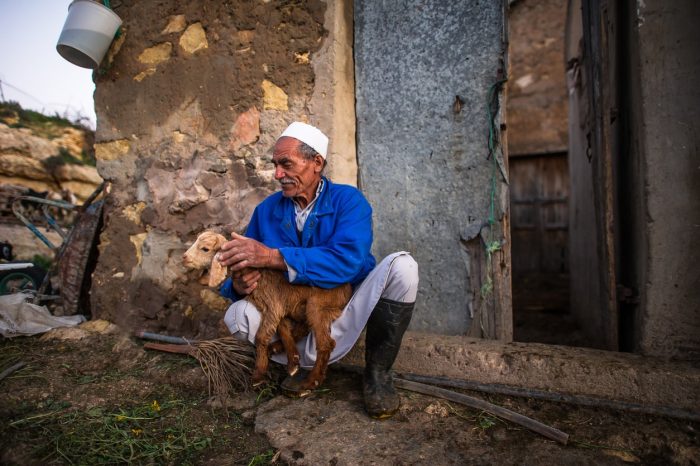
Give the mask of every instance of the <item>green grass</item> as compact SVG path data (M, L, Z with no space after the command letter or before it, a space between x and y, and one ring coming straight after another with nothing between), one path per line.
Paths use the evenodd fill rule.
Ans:
M270 449L253 457L248 464L248 466L258 466L267 465L271 464L272 460L275 455L275 450Z
M201 451L212 446L212 432L192 431L187 426L192 409L197 409L198 402L188 402L177 399L168 399L161 401L155 399L141 404L116 406L109 409L97 407L83 410L71 409L65 402L57 404L46 403L40 408L41 412L16 419L9 423L9 428L17 431L12 435L37 445L32 455L45 463L55 462L90 465L101 464L190 464Z
M0 120L18 120L10 125L12 127L23 127L32 129L36 129L52 127L74 127L84 129L83 126L57 114L50 116L31 110L23 109L18 102L10 101L5 102L0 102Z

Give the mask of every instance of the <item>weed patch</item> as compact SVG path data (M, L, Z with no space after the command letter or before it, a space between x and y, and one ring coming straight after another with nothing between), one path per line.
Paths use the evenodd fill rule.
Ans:
M95 407L84 410L72 410L60 404L45 407L48 411L17 419L9 423L9 428L16 431L13 436L19 437L24 443L37 445L32 455L45 461L57 461L71 464L164 463L190 464L199 452L213 444L211 432L187 428L191 410L196 408L199 403L173 399L162 401L155 400L137 405L117 406L110 409Z

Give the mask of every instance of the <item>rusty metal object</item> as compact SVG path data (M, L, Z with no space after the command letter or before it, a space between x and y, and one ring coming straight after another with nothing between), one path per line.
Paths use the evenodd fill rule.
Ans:
M88 296L91 283L91 274L95 264L97 252L97 233L101 224L103 201L101 200L88 206L81 212L68 237L57 259L58 265L58 275L64 315L72 315L77 313L90 314L90 306Z

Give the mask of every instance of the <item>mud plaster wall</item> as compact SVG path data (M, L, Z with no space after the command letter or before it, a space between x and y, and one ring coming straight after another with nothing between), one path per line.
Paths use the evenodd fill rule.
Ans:
M96 76L97 154L99 173L111 183L106 207L105 228L101 234L100 257L93 279L92 306L96 315L130 328L142 327L197 337L213 335L227 302L189 277L184 279L180 259L186 243L205 227L216 227L226 230L243 230L256 204L277 188L269 158L275 139L291 120L309 121L340 140L354 141L354 124L334 125L333 118L348 111L341 106L349 97L334 91L335 69L347 61L348 34L330 14L349 15L346 2L337 2L329 12L322 1L291 2L257 1L142 2L125 0L114 9L124 21L123 32ZM336 180L355 183L354 154L344 160L331 158L327 173ZM315 85L319 71L333 76L317 90ZM331 154L342 153L345 148L331 140Z
M700 360L700 275L697 270L700 259L700 186L698 182L700 135L700 92L695 84L700 76L700 37L697 26L700 19L700 4L694 1L670 2L648 0L637 2L635 23L630 25L630 41L633 47L631 91L636 105L631 112L633 138L632 145L638 178L632 186L641 202L633 206L639 225L635 242L638 246L637 254L647 261L637 261L637 284L640 295L640 309L635 328L638 338L635 349L645 354Z
M508 126L508 157L523 155L566 151L568 142L568 105L564 50L564 25L567 15L567 0L522 0L511 3L508 20L510 53L507 112Z
M412 252L420 267L420 282L416 307L411 324L411 329L444 334L468 334L479 337L509 339L513 337L510 307L509 247L507 219L508 199L505 164L500 148L490 158L488 149L489 121L487 105L490 88L505 74L504 3L469 1L377 2L367 0L355 2L355 40L358 152L362 190L374 207L374 254L380 258L397 249ZM484 252L484 243L497 246L491 261ZM493 198L494 231L489 231L489 210ZM503 114L495 116L497 129Z

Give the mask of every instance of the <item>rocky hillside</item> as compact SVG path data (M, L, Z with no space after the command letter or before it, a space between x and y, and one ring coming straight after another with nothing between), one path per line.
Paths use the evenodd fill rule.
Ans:
M46 191L69 199L74 195L79 201L87 198L102 181L95 168L94 146L94 132L87 128L73 123L62 118L46 116L36 112L22 109L17 103L3 101L0 105L0 184L24 186L40 192Z
M89 196L102 181L95 168L94 143L94 132L90 129L56 116L48 116L25 109L13 102L0 102L0 241L10 241L15 248L15 257L32 256L35 252L51 255L49 250L31 234L28 229L19 223L12 213L11 204L15 196L25 194L37 195L51 199L60 199L78 205ZM57 235L49 235L50 239L60 244L61 240Z

